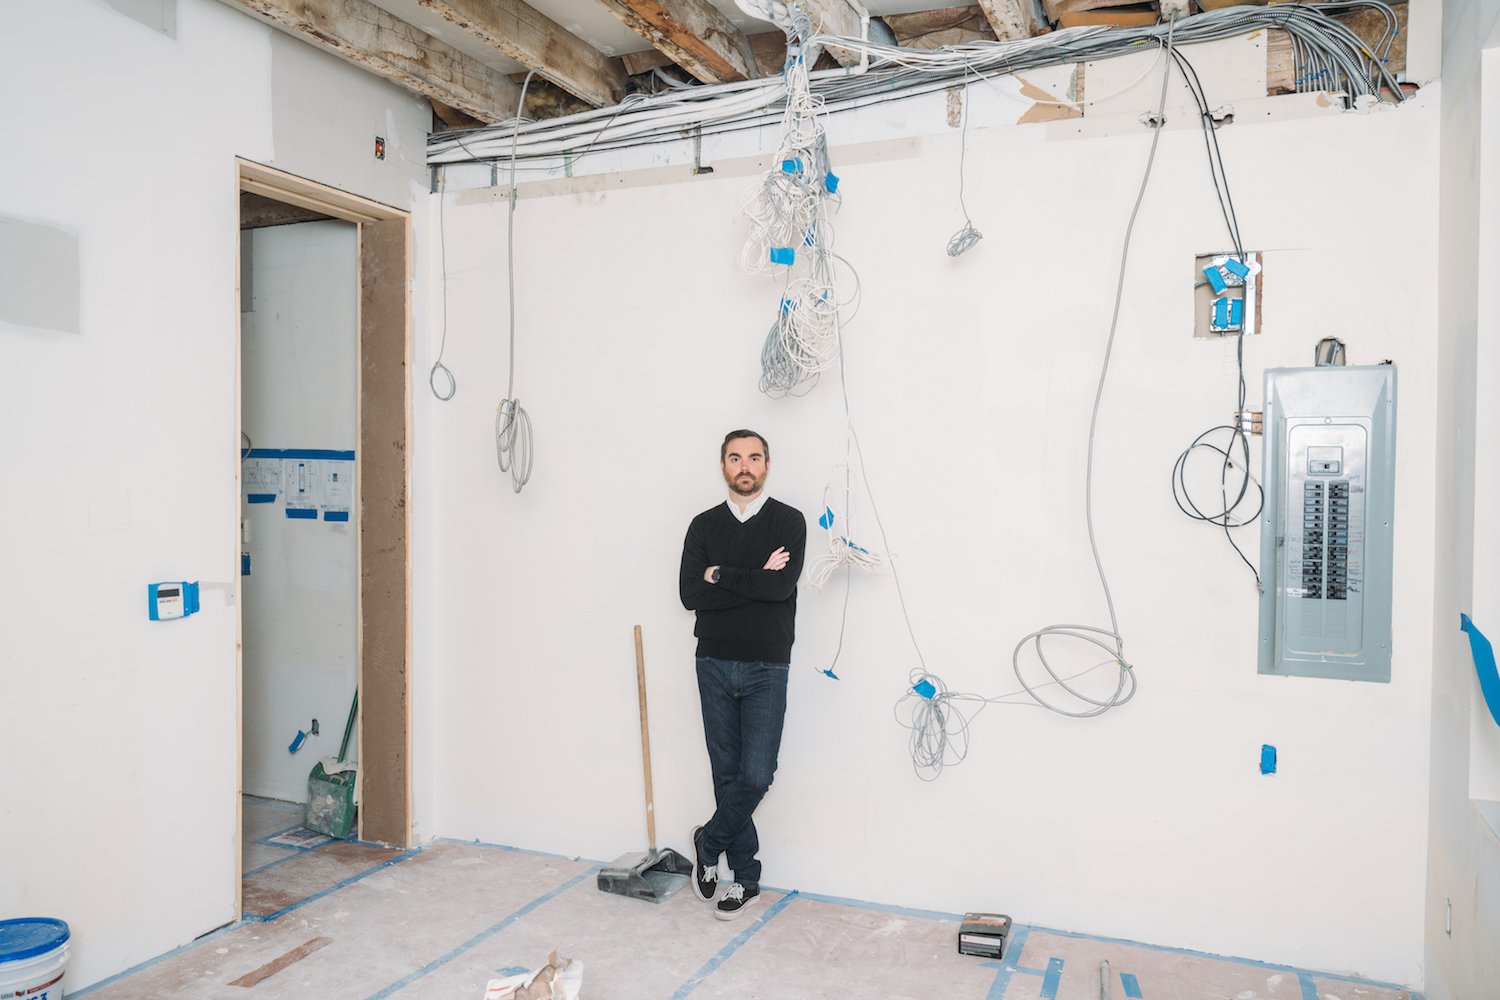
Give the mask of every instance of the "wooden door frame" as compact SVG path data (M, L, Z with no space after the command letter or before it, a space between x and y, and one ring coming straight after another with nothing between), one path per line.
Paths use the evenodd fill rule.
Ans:
M357 675L360 697L359 726L360 780L359 839L407 848L411 841L410 735L411 595L409 495L411 410L410 377L411 338L410 319L411 230L409 213L245 159L236 158L239 189L357 224L358 307L356 484L359 496ZM243 640L237 644L238 708L243 775ZM236 824L236 842L242 838L241 825ZM235 864L242 868L242 845Z

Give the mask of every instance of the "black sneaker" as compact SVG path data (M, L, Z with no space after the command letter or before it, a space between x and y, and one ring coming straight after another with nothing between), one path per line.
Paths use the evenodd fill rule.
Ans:
M716 917L721 920L730 920L740 915L758 899L759 891L757 887L746 887L737 881L729 885L716 907Z
M705 864L702 860L702 826L693 828L691 837L693 848L693 880L695 891L700 899L707 902L713 902L717 883L717 864Z

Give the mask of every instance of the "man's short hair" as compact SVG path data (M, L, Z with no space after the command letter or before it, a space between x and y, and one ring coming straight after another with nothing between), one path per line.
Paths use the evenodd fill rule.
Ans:
M769 447L765 438L760 433L744 428L731 431L726 435L721 446L721 465L727 457L727 446L733 440L741 438L755 438L760 441L763 455L766 462L770 461Z

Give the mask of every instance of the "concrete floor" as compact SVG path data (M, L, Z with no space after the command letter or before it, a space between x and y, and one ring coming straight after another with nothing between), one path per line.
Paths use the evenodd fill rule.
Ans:
M481 1000L487 980L540 966L553 947L584 962L585 1000L679 1000L683 998L888 1000L968 997L974 1000L1099 1000L1101 960L1110 961L1110 997L1150 1000L1421 1000L1399 987L1301 970L1017 925L1003 963L956 954L957 915L905 910L791 892L765 891L757 908L735 921L720 921L686 889L659 905L603 894L595 886L596 863L473 843L439 842L406 853L339 841L309 850L274 847L259 841L297 823L297 812L262 799L246 806L246 920L76 995L105 1000L152 998L348 998L422 1000ZM232 984L261 977L252 987Z

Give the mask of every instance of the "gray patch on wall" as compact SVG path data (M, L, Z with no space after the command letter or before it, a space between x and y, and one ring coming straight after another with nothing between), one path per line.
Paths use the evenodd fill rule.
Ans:
M80 333L80 259L78 235L53 226L0 216L0 321L70 333Z
M103 0L106 4L128 17L162 34L175 38L177 23L177 0Z

